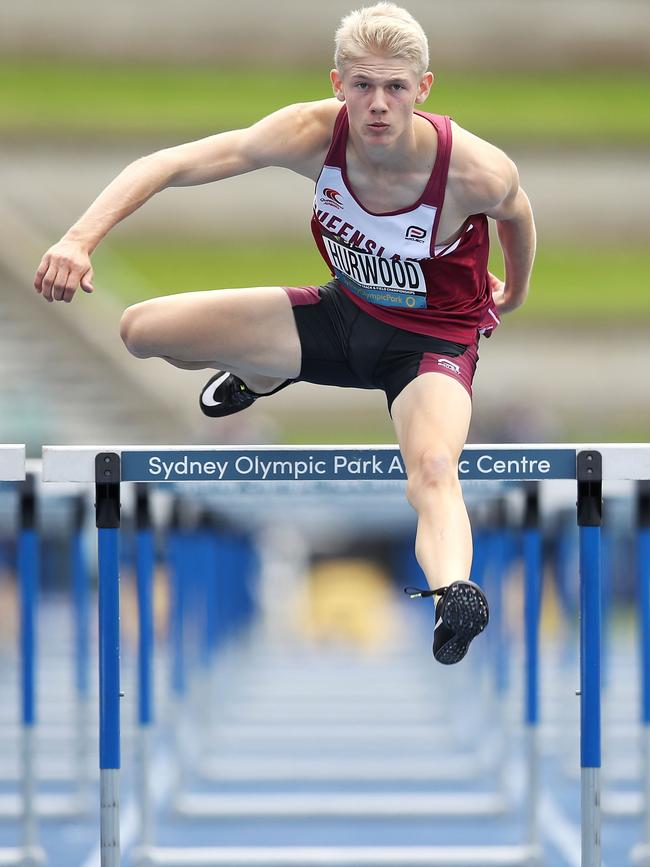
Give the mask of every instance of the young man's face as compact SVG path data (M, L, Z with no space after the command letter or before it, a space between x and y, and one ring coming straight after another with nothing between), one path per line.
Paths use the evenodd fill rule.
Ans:
M423 102L427 97L434 78L429 71L420 79L407 60L376 55L368 55L348 62L341 77L337 70L331 70L331 79L336 98L346 102L351 128L368 144L380 145L393 143L412 123L414 104Z

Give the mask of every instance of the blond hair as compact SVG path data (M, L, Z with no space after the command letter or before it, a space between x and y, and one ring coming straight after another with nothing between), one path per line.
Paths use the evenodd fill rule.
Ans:
M377 53L408 60L420 78L429 68L429 56L427 38L422 28L409 12L391 2L379 2L373 6L365 7L351 12L343 18L336 33L334 61L339 74L343 74L345 64L364 55Z

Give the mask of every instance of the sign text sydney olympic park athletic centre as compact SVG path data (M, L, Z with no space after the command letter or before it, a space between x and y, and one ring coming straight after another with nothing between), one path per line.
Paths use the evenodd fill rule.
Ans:
M397 449L355 449L273 450L260 449L236 451L126 452L122 453L122 479L126 481L239 481L382 480L401 480L406 478L402 457ZM575 450L518 450L464 451L459 462L460 479L514 479L575 478Z

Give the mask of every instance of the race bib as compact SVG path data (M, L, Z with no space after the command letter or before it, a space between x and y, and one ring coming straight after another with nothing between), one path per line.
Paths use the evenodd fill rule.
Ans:
M420 264L416 260L386 258L351 249L327 237L323 237L324 242L336 277L345 287L367 302L388 307L400 307L404 309L425 309L427 295L425 278Z

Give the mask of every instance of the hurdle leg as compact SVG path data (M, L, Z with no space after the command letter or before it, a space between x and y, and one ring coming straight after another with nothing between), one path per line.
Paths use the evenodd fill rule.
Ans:
M602 519L602 458L600 452L582 451L577 454L577 475L578 487L577 514L580 536L580 637L581 659L580 691L581 707L581 814L582 842L581 867L601 867L601 788L600 779L601 757L601 697L600 648L601 630L600 535Z
M525 596L524 606L526 674L526 705L525 718L527 749L527 809L527 841L533 851L541 856L539 817L540 760L539 747L539 628L542 582L542 550L539 523L539 483L533 482L527 484L523 536Z
M20 651L22 674L21 680L22 706L22 823L23 837L22 842L25 864L36 864L44 860L43 853L38 844L38 833L36 813L36 786L34 760L35 746L34 730L36 719L35 684L36 644L36 616L39 564L36 525L36 505L35 480L33 474L28 474L22 485L20 499L20 527L18 547L18 570L21 608Z
M186 751L186 741L183 735L183 707L187 697L187 688L185 626L185 609L187 602L187 589L186 574L189 544L187 528L183 526L181 500L176 498L173 509L168 538L169 580L171 604L169 614L169 631L171 646L171 692L170 719L175 749L176 763L174 786L174 797L178 796L186 787L187 768L189 761Z
M74 519L71 546L72 586L74 618L75 653L76 721L76 769L78 792L80 804L88 802L90 784L89 763L89 733L90 711L89 666L90 653L89 630L89 610L90 582L83 544L83 531L86 508L86 501L84 495L79 495L74 502Z
M152 592L154 565L154 548L148 492L144 484L138 486L136 500L136 565L139 631L138 670L138 745L139 749L138 782L140 817L140 845L145 847L153 844L153 813L150 784L151 746L151 730L153 719L153 693L152 670L153 640L153 611Z
M100 835L101 867L120 867L119 794L120 744L120 655L119 588L120 460L115 453L99 453L95 463L96 490L96 524L98 532L99 596L99 673L100 695Z
M504 503L497 501L495 508L495 524L490 528L488 537L489 551L489 565L487 571L485 586L490 603L490 631L486 637L491 643L490 651L493 665L490 707L499 723L495 726L494 753L498 758L495 765L497 769L499 790L503 792L507 790L507 771L506 752L508 739L507 694L509 675L508 656L504 606L505 577L508 567L508 538L506 532L506 515Z
M649 867L650 863L650 481L638 482L637 495L637 569L639 620L641 691L642 740L643 760L643 824L642 841L632 850L632 860L643 867Z

